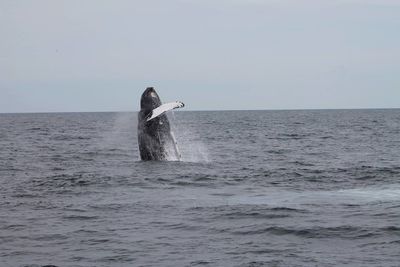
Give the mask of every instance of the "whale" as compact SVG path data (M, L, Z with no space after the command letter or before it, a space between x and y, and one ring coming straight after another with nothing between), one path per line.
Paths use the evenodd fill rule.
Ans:
M162 104L159 96L153 87L147 87L142 94L140 102L140 110L138 114L138 143L141 160L146 161L167 161L171 160L176 161L181 161L181 156L176 139L171 129L170 123L166 113L171 110L184 107L184 103L179 101Z

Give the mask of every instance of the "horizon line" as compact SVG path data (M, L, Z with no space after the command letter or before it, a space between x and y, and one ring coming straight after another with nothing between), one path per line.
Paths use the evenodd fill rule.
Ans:
M193 110L176 110L173 112L210 112L239 111L321 111L328 110L326 111L332 110L330 111L339 110L393 110L400 109L400 107L387 107L383 108L296 108L290 109L292 108L272 109L215 109ZM0 114L54 114L77 113L130 113L139 112L139 110L111 110L107 111L39 111L17 112L0 112Z

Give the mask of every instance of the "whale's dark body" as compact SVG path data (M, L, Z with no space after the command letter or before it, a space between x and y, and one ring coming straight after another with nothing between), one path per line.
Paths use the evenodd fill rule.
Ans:
M159 160L159 161L172 159L173 160L180 160L180 156L177 148L175 139L173 135L167 115L163 114L149 121L146 119L153 113L151 112L162 104L160 99L153 87L148 87L143 93L141 97L141 109L138 115L138 141L141 159L146 161L153 160Z

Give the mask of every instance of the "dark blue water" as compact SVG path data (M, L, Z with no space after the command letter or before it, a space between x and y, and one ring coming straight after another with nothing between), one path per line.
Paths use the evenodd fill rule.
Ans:
M183 162L139 162L136 133L137 113L8 114L0 114L0 266L172 266L400 266L400 110L332 110L328 111L240 111L218 112L178 112L170 116L183 157Z

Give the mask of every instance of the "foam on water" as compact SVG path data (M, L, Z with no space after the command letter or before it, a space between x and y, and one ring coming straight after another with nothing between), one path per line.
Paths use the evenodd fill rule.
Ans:
M209 189L205 190L182 188L168 192L164 197L175 201L184 203L187 205L202 206L206 206L210 207L214 206L237 205L265 205L275 207L283 207L298 208L299 206L316 205L320 206L329 205L363 205L384 202L400 201L400 185L390 185L392 186L358 188L339 190L306 191L298 192L286 190L267 189L251 189L250 191L245 188L236 186L227 186L223 189Z
M370 202L379 201L391 201L400 200L400 185L394 184L395 185L386 186L382 188L376 187L357 188L353 189L346 189L337 191L337 194L340 196L346 197L354 199L358 199Z
M240 193L230 198L228 202L235 205L240 204L254 204L252 205L266 204L279 206L280 205L301 205L316 204L320 205L327 204L341 204L356 205L386 201L395 201L400 200L400 185L394 185L389 187L385 186L384 188L374 187L359 188L327 191L305 191L301 192L285 191L275 191L262 190L243 195Z

